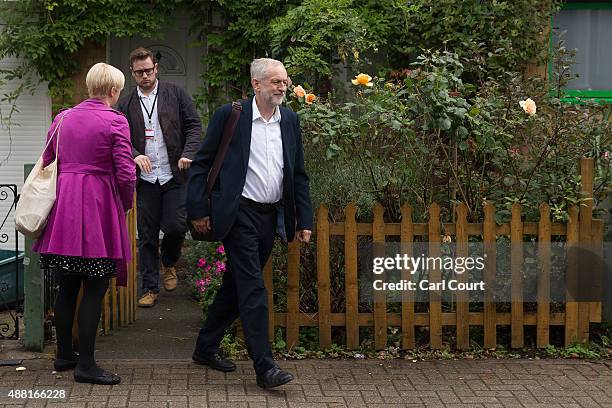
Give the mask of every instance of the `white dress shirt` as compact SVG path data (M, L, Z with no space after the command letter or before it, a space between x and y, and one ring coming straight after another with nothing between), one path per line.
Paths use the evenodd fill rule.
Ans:
M260 203L274 203L281 200L283 191L283 153L281 131L280 127L281 115L278 105L269 121L265 121L257 107L255 98L253 98L252 106L253 112L250 151L245 186L241 195L247 198Z
M157 108L159 102L156 98L158 91L158 81L156 81L154 90L146 97L138 86L137 89L144 120L145 129L154 129L154 138L145 138L145 155L150 159L152 167L151 173L141 172L140 178L154 184L158 179L161 186L166 183L173 177L169 161L168 154L158 117ZM152 113L150 121L148 115Z

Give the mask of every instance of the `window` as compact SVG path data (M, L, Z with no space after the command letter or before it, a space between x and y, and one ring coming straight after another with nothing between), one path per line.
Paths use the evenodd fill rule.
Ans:
M567 50L576 50L575 63L571 68L571 79L565 88L566 101L576 101L576 98L592 98L612 102L612 1L587 2L571 1L564 4L562 8L552 19L551 41L556 45L559 41L559 34L565 31L563 38ZM552 63L549 68L552 74Z

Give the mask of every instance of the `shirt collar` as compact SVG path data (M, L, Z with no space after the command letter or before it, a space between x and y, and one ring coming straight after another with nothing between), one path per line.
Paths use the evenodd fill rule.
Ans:
M261 118L262 122L265 119L262 117L260 112L257 106L255 97L253 97L252 100L253 117L252 121L254 121ZM269 123L280 122L281 118L280 108L278 105L275 109L274 113L269 122Z
M145 96L142 92L140 88L140 87L137 86L137 90L139 97L145 97L154 96L157 94L158 90L158 85L159 83L157 79L156 80L156 81L154 89L149 95L150 96Z

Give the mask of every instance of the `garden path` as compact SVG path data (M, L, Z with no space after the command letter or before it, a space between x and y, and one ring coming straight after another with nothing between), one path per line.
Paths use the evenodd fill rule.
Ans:
M158 302L153 308L137 308L137 318L134 324L114 330L107 336L99 336L96 345L96 357L100 359L141 359L145 360L166 359L191 359L196 337L202 323L202 311L195 301L190 298L188 284L183 280L179 280L179 284L176 290L172 292L166 292L162 289L158 298Z

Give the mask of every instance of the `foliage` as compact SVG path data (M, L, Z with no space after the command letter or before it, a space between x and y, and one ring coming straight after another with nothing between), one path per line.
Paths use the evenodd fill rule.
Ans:
M297 6L270 23L272 46L274 53L281 55L290 75L294 75L297 79L310 78L317 84L331 80L334 73L333 64L339 61L346 61L350 59L358 60L360 54L380 43L383 39L384 32L373 28L371 24L373 18L366 8L358 6L351 0L337 0L332 2L328 0L304 0Z
M215 104L227 97L234 98L246 95L249 90L248 64L254 57L267 56L283 60L292 76L299 82L310 81L323 93L339 90L332 78L341 77L347 67L356 69L366 67L372 72L379 70L384 75L405 68L424 49L445 49L476 63L466 65L463 76L481 84L489 74L499 75L508 71L517 71L528 63L541 61L547 50L546 28L552 14L559 8L560 0L523 0L512 2L484 2L477 0L457 2L451 0L407 2L392 0L370 0L359 2L348 0L265 0L218 0L214 2L198 0L193 5L200 8L198 26L201 41L211 48L201 61L207 67L200 99Z
M528 219L539 219L539 203L549 202L554 220L565 220L569 206L580 202L577 164L580 157L597 158L596 195L610 187L612 178L608 152L612 148L610 110L607 106L587 102L569 105L550 92L563 88L560 81L550 88L539 79L523 79L521 75L508 73L501 77L488 78L485 86L479 87L462 79L465 61L456 54L445 52L426 52L417 58L402 80L390 81L375 77L370 86L354 85L354 97L347 102L331 98L320 98L311 105L291 103L299 112L307 151L331 160L332 164L325 168L328 180L346 179L347 183L338 190L357 188L366 201L376 200L382 203L389 218L398 220L401 203L412 203L418 217L426 217L428 206L436 200L443 208L443 217L451 218L454 204L461 202L467 205L470 221L481 219L484 200L494 201L498 208L499 221L508 219L512 202L521 202ZM537 103L537 114L524 113L518 102L530 95ZM326 195L333 203L337 201L338 189ZM346 166L352 169L347 173L342 169Z
M469 350L461 351L452 348L447 342L441 350L433 350L426 346L407 350L401 350L401 334L398 328L389 328L389 340L391 345L383 350L375 350L370 339L364 340L356 350L348 350L338 343L332 343L327 349L320 349L316 340L318 330L314 327L304 328L300 332L299 346L288 349L280 327L276 332L272 347L276 358L294 359L298 360L307 358L328 359L351 359L355 360L370 359L386 360L399 359L408 360L413 362L433 360L480 359L523 359L527 358L537 360L545 358L578 359L593 359L602 360L609 359L612 355L612 349L603 336L588 343L574 343L567 347L557 346L550 344L544 348L528 347L520 349L507 349L502 344L493 349L486 349L473 342ZM244 341L240 338L232 334L228 334L223 338L221 346L225 354L231 358L247 358Z
M226 95L233 99L245 96L250 88L249 64L254 58L264 56L279 57L271 52L269 21L280 15L284 15L289 8L295 6L297 1L267 0L263 1L257 0L226 1L194 0L193 5L194 30L198 33L202 44L206 44L208 51L203 57L201 63L208 68L202 78L202 90L196 101L200 104L207 102L220 103Z
M423 49L448 49L477 64L467 64L463 76L482 80L489 73L499 73L517 69L528 62L538 60L546 50L546 28L550 17L558 8L559 0L522 0L513 2L451 1L422 1L409 3L393 0L369 0L362 2L347 0L183 0L134 2L126 0L94 0L85 2L74 0L25 0L17 2L5 2L0 7L0 19L4 24L0 38L0 57L19 56L25 58L22 67L0 74L0 85L12 75L31 85L39 80L49 81L50 93L58 107L71 102L71 77L78 68L77 52L91 43L104 43L109 36L128 37L133 35L156 36L179 6L189 9L193 22L192 30L200 37L198 43L207 47L202 63L206 68L197 103L212 102L211 108L225 99L245 96L250 91L248 64L254 57L269 56L283 60L296 80L310 79L325 94L335 88L332 78L341 77L347 67L368 67L371 72L378 70L385 74L404 68ZM10 100L27 90L25 86L3 97Z
M191 285L193 297L197 300L201 307L205 316L208 309L212 303L217 292L221 285L223 279L223 275L226 270L227 259L223 245L215 245L207 243L207 250L200 253L200 257L195 266L195 272L188 275L188 280Z
M11 91L4 91L0 96L0 102L9 105L8 111L0 111L0 124L6 128L10 140L12 141L11 128L15 125L12 120L13 114L18 111L18 98L25 92L33 92L40 81L47 81L54 111L73 103L72 98L73 84L71 78L79 69L78 52L92 44L104 44L109 36L127 37L137 34L145 36L154 36L167 21L169 16L181 0L160 1L154 0L139 2L128 0L22 0L0 2L0 60L9 57L20 58L20 64L16 68L0 70L0 89L13 80L18 85ZM3 161L7 161L11 153L9 151Z
M49 82L50 95L61 102L69 102L71 86L70 78L79 68L76 53L91 41L95 43L105 43L108 36L127 37L137 34L145 36L154 35L167 21L168 17L180 0L164 1L152 0L144 2L136 2L125 0L94 0L85 2L76 0L25 0L16 2L4 2L0 8L0 19L4 24L0 38L0 58L11 56L24 58L25 69L21 75L37 74L40 80Z
M389 25L394 27L392 41L387 42L389 49L387 66L401 67L408 55L413 59L419 54L421 49L446 49L475 63L466 65L466 71L473 80L481 78L483 73L492 76L499 76L508 71L519 71L527 63L531 61L542 62L546 52L547 30L551 14L557 11L562 2L553 0L525 0L509 2L481 1L426 0L417 2L407 2L387 1L378 3L378 7L391 19Z

